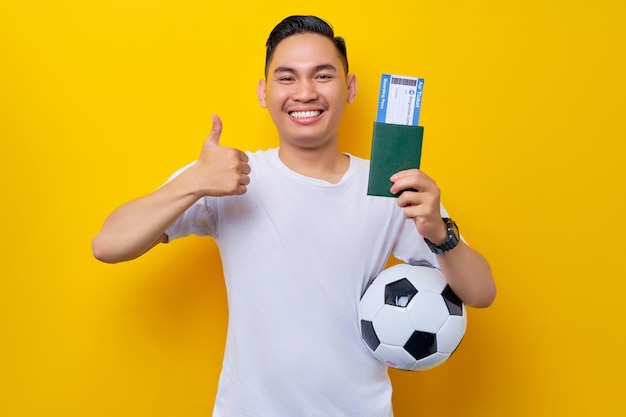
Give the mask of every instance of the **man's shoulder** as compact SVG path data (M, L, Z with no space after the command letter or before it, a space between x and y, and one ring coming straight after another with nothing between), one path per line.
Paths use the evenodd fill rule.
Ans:
M359 164L368 165L369 165L370 161L369 159L363 158L347 152L343 152L347 155L352 159Z
M348 153L344 153L349 156L351 160L351 165L355 167L358 171L362 172L363 171L369 171L370 161L371 160L367 159Z

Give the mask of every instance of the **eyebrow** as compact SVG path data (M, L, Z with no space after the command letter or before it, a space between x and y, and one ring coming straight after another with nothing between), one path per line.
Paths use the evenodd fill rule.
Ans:
M312 71L313 73L326 70L330 70L336 72L338 71L336 69L333 65L329 64L321 64L316 66L315 66ZM273 72L274 74L279 73L285 72L290 73L296 73L297 71L293 68L285 66L281 66L276 68Z

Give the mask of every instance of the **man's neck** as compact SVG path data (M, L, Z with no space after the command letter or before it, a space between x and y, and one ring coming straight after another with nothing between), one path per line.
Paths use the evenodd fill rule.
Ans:
M279 157L286 166L295 172L308 177L320 179L328 182L334 184L339 182L347 171L350 165L350 161L348 156L340 152L336 146L319 148L320 149L305 149L281 144L279 151Z

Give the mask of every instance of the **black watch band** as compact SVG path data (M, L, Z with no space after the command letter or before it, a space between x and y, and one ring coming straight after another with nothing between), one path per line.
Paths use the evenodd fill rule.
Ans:
M460 240L459 230L456 224L452 219L448 218L442 218L442 219L446 225L448 238L442 243L437 245L433 243L426 238L424 240L428 246L431 251L436 254L442 255L446 252L449 251L457 246Z

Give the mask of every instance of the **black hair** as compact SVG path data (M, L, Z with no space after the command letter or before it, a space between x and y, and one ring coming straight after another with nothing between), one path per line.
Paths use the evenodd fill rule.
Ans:
M339 53L340 57L345 69L346 75L348 72L348 64L345 40L341 37L334 35L334 31L331 25L327 22L315 16L294 15L284 19L274 27L267 40L266 47L265 75L267 78L270 62L277 46L282 40L294 34L307 33L316 33L325 36L331 40Z

